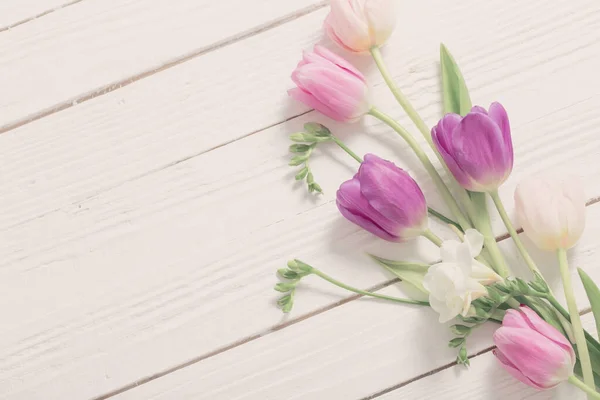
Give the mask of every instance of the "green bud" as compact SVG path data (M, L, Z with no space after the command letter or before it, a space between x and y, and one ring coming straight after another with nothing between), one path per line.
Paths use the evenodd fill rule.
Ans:
M291 293L290 293L281 297L277 302L277 303L279 307L283 307L292 301L292 297Z
M293 144L289 146L289 151L293 153L304 153L310 150L311 147L309 145L303 144Z
M461 365L469 366L470 365L470 361L469 361L466 347L463 346L459 351L459 353L457 357L457 363Z
M310 170L306 167L304 167L296 174L295 179L298 181L303 180L307 175L309 171Z
M288 164L288 165L293 166L297 166L303 164L309 157L309 155L307 154L302 154L304 155L299 155L292 158Z
M289 269L283 268L278 270L278 274L283 278L292 280L300 278L299 274L296 272Z
M525 294L529 293L530 292L530 288L526 281L520 278L516 278L516 284L518 289L520 293Z
M486 321L486 318L476 317L464 317L466 318L462 318L462 319L465 323L474 324L479 324Z
M289 260L287 263L288 268L292 269L293 270L297 270L298 268L298 263L294 260Z
M314 135L323 137L326 136L330 136L331 134L330 130L328 128L321 124L313 122L309 122L311 123L306 123L304 126L305 131L309 133Z
M302 132L298 132L300 133L295 133L291 135L290 136L290 140L297 142L315 142L317 139L315 135L310 134Z
M297 259L293 260L296 264L299 271L307 273L312 273L313 271L313 267Z
M296 283L292 282L281 282L277 284L276 284L274 289L277 291L282 292L287 292L291 291L296 288Z
M471 328L467 326L463 325L454 325L450 327L450 328L453 334L457 335L462 336L468 335L471 331Z
M509 285L506 284L506 282L499 282L493 285L493 287L499 291L505 293L505 294L509 294L513 292L511 290L509 286Z
M285 313L289 313L291 310L294 304L293 299L289 299L291 300L286 303L286 304L282 306L282 311Z
M450 341L448 345L452 348L456 348L463 345L465 342L465 338L455 338L451 340Z
M538 273L534 272L535 277L533 281L529 284L533 289L541 293L549 293L549 288L543 277Z
M313 172L309 172L307 175L307 182L309 185L313 183L314 183L314 177L312 173Z
M311 183L309 186L309 190L317 192L322 194L323 192L321 186L316 183ZM312 190L311 189L312 187Z
M487 287L488 296L495 304L499 304L503 303L503 300L504 294L499 291L490 285L489 287Z

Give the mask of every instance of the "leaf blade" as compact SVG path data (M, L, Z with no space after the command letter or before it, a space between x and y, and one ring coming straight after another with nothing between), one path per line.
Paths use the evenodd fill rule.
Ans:
M464 116L471 110L472 104L467 86L463 76L456 62L451 54L444 44L440 44L440 58L442 82L443 93L444 113L456 113Z
M600 290L591 278L580 268L578 268L578 272L583 285L591 305L592 312L595 320L597 333L600 334Z

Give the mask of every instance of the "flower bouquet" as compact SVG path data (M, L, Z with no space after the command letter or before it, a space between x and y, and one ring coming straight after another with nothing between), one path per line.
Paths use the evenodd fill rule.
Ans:
M399 298L362 290L347 285L296 258L278 272L282 279L274 288L283 294L277 303L286 314L292 310L297 286L307 276L317 276L337 286L362 295L431 309L438 314L440 323L457 320L450 328L454 337L448 344L457 350L457 363L469 366L467 343L470 334L485 322L501 324L494 334L495 354L501 366L521 382L540 390L552 388L566 381L585 392L589 398L600 399L600 342L583 329L573 292L566 252L576 244L584 229L586 199L580 182L574 177L534 176L519 184L515 193L516 213L525 233L539 249L556 253L559 262L567 309L558 302L507 214L497 190L511 174L513 166L513 150L508 113L500 103L494 102L487 108L472 105L467 86L455 61L445 46L441 46L440 58L445 116L431 129L393 80L385 65L380 49L392 32L395 24L394 0L333 0L324 25L327 36L346 52L370 54L395 98L420 132L446 171L441 175L419 143L407 129L375 106L369 95L369 86L363 74L345 59L318 45L306 52L291 77L296 86L288 92L290 96L334 120L353 123L369 115L385 123L407 143L431 178L451 215L446 215L428 206L418 183L404 170L374 154L358 155L322 124L306 123L303 131L291 135L293 157L289 164L300 169L294 179L305 182L311 193L322 193L309 164L312 153L324 142L334 142L359 163L356 175L340 185L335 202L343 217L382 239L391 242L404 242L422 236L440 248L441 261L431 264L386 259L371 254L372 259L422 295L421 299ZM488 210L488 199L494 205L531 274L530 279L514 277L495 239ZM583 270L578 272L588 295L597 325L600 329L600 290ZM457 238L444 241L429 229L429 218L437 219L450 226Z

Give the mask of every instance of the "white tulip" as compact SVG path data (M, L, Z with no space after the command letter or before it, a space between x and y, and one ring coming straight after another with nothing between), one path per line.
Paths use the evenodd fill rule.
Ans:
M582 235L585 225L585 207L586 199L582 183L577 177L558 177L549 175L529 178L518 185L515 194L515 204L517 217L524 230L525 234L541 249L549 251L555 251L559 249L568 249L574 246Z
M429 292L429 301L432 309L439 313L439 322L444 323L459 315L466 317L469 311L472 301L488 294L485 286L502 280L502 278L492 270L474 259L482 250L484 238L478 231L470 229L466 231L463 243L455 240L448 240L443 243L441 249L442 262L431 266L424 278L423 285Z

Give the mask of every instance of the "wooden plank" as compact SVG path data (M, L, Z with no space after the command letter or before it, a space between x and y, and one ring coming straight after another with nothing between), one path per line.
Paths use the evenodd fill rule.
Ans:
M452 337L448 329L439 325L435 315L431 310L364 299L360 299L205 360L116 396L117 400L127 400L151 398L155 400L178 399L216 400L303 399L356 399L371 398L386 389L401 386L392 397L400 399L428 399L434 390L446 399L462 398L476 390L480 393L492 393L496 388L507 393L521 392L525 395L532 395L533 391L526 391L524 385L513 383L503 374L498 382L492 384L496 379L476 358L470 373L452 383L450 379L457 376L446 371L440 378L444 385L438 382L437 374L430 378L430 388L421 391L421 382L405 385L412 380L437 369L447 369L456 359L456 350L448 348L447 343ZM595 279L600 279L600 270L595 257L600 248L597 238L600 233L600 205L589 206L589 226L580 244L571 252L572 264L581 266ZM469 354L474 354L492 347L491 334L497 325L488 324L475 333L468 343ZM576 286L578 304L584 309L589 303L577 279ZM307 285L306 291L328 290L313 279ZM543 273L558 268L556 260L544 264ZM393 295L399 295L397 287L389 287L381 292ZM505 241L500 245L511 255L512 244ZM303 303L304 291L297 294L297 303ZM471 385L461 386L461 380L474 380ZM554 290L559 291L558 282L554 281ZM588 321L588 327L593 329L593 321ZM472 398L490 398L483 396L473 396ZM459 371L458 367L447 370Z
M243 0L216 1L208 0L158 0L150 2L143 0L87 0L16 27L0 35L0 86L4 90L0 102L0 132L55 111L64 109L99 94L116 89L175 64L270 26L279 24L323 6L322 0L297 0L293 1L259 0L249 3Z
M244 41L221 49L107 95L0 136L3 161L0 207L1 244L0 291L15 302L0 305L0 311L12 325L0 334L0 393L13 399L90 398L122 388L246 340L286 321L272 303L274 272L290 256L300 255L347 281L366 288L389 279L377 268L365 268L364 250L400 257L436 257L429 247L385 246L340 219L332 202L336 186L354 172L353 161L329 147L312 164L327 195L317 198L302 195L304 188L294 188L285 150L288 134L316 116L310 114L203 154L207 151L306 110L284 102L289 71L298 60L298 49L317 41L324 10ZM511 112L519 165L502 194L508 198L515 183L526 174L558 163L584 178L591 197L599 193L597 153L600 143L594 132L599 102L597 82L589 79L598 69L597 42L573 51L571 39L578 37L570 24L554 25L558 19L535 18L529 37L518 31L534 11L499 6L494 16L514 22L513 29L522 41L504 50L499 40L511 27L468 39L457 55L471 55L465 66L476 100L488 104L505 84L501 99ZM431 123L440 112L435 52L411 48L390 58L390 64ZM373 151L392 159L404 158L399 164L415 172L433 206L440 206L429 182L390 131L368 119L365 124L345 127L327 122L358 151ZM321 285L322 290L305 293L291 318L307 315L337 302L346 294ZM538 63L528 58L538 23L554 26L555 46L539 46ZM515 62L523 61L521 74L508 74L501 68L491 71L482 59L500 55ZM400 115L380 80L373 79L382 107ZM576 14L584 30L593 26L594 11L589 7L586 16ZM425 26L427 12L421 8L412 26ZM281 43L281 51L262 50L270 42ZM565 13L566 2L557 2L551 11ZM457 31L452 21L445 21L450 32ZM580 61L567 69L567 59ZM410 73L405 63L419 68ZM557 81L572 89L567 94ZM460 44L463 33L452 37ZM232 121L232 109L241 111ZM497 42L492 54L488 44Z
M584 400L588 398L577 389L571 389L568 384L563 387L547 391L537 391L517 381L498 366L494 356L490 351L486 353L475 357L471 361L471 367L468 371L457 365L377 397L378 400L398 400L428 398L444 399L453 400L457 398L529 400L562 400L566 399L575 400ZM585 328L593 332L595 328L594 318L591 314L587 314L582 317L582 321Z
M47 15L62 8L78 3L83 0L5 0L0 3L0 32L11 29L17 26Z

